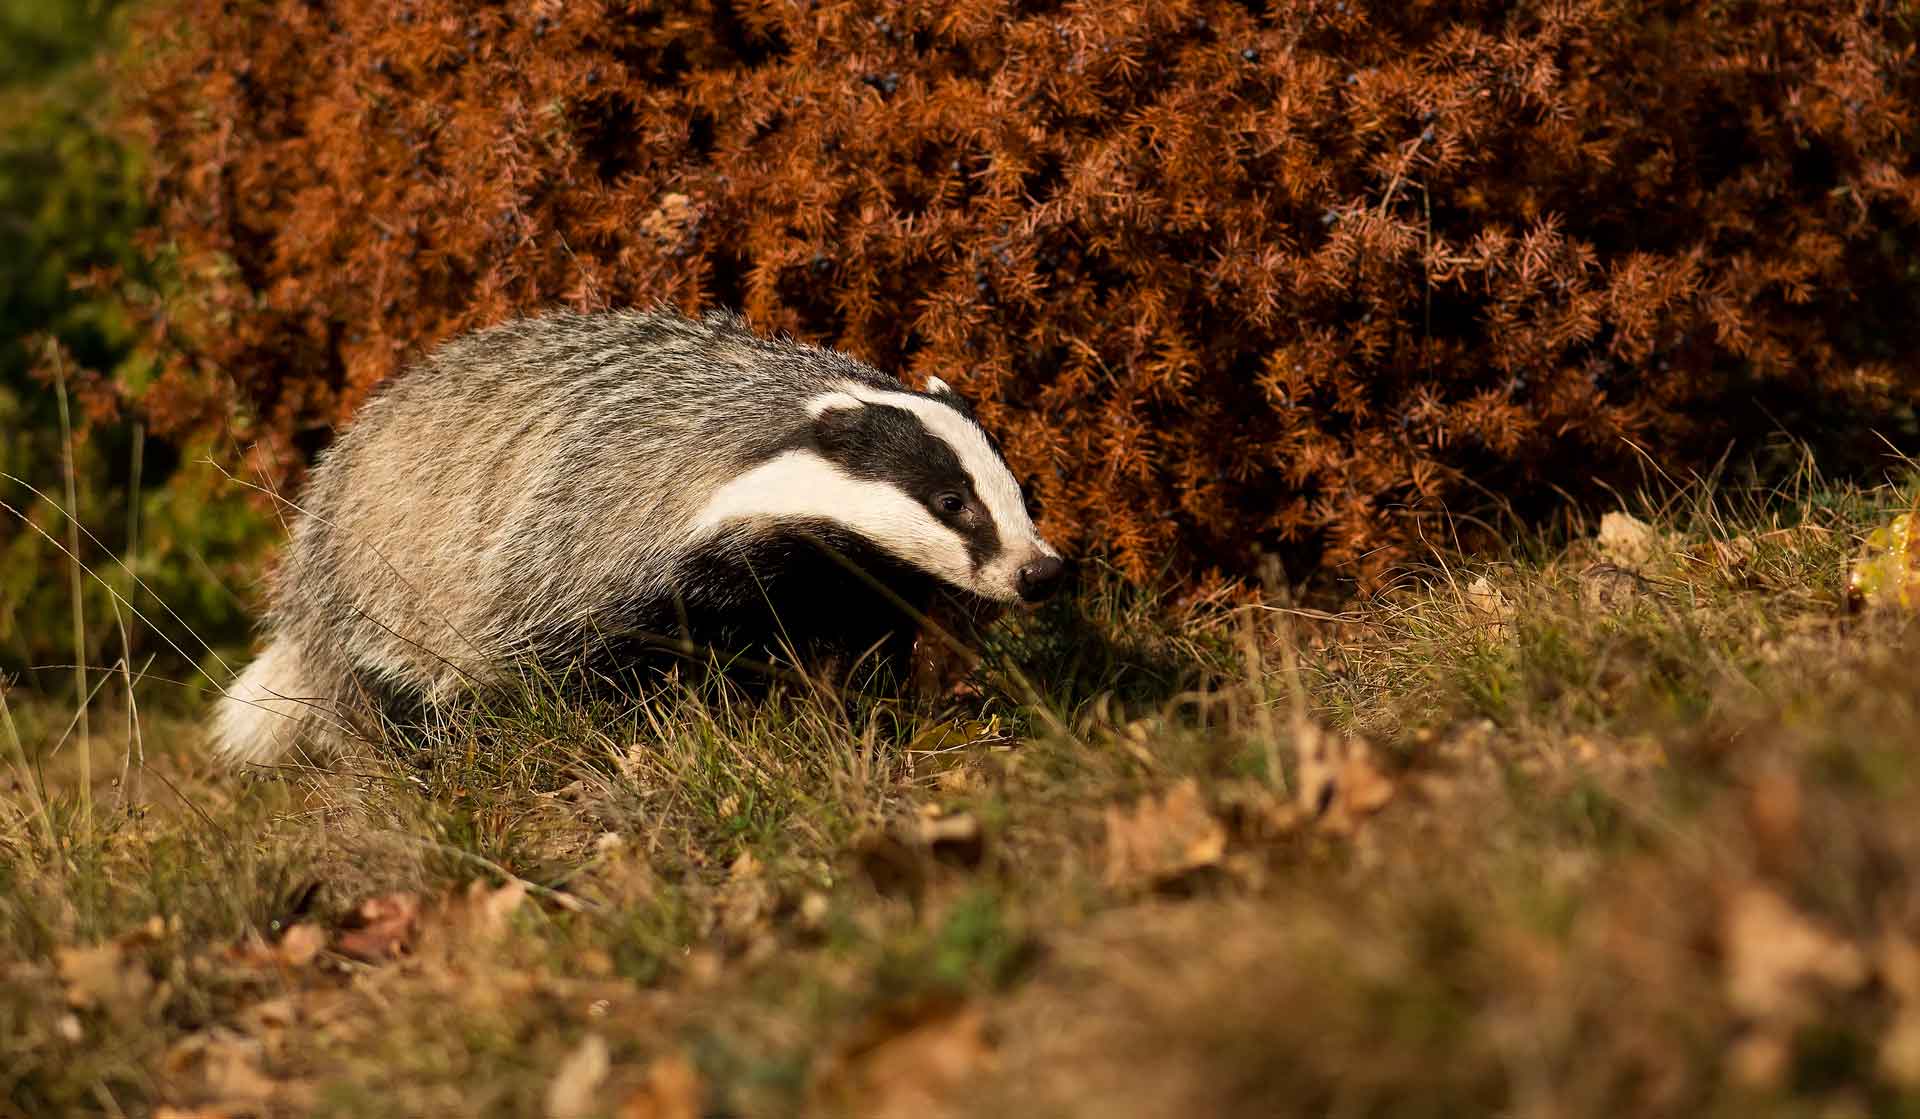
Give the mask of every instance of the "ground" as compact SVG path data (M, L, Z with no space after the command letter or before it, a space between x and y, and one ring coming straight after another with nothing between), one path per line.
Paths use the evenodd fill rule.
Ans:
M1913 487L1843 488L1807 479L1789 493L1700 488L1602 520L1530 534L1504 558L1435 556L1382 593L1333 611L1297 606L1277 588L1261 598L1148 596L1092 570L1074 597L1002 630L973 696L938 714L814 695L756 704L707 689L628 708L578 708L555 680L431 733L404 733L330 769L240 779L207 761L193 704L143 682L130 718L122 678L102 684L89 718L90 804L81 798L73 704L12 691L0 783L0 1114L720 1116L1920 1115L1920 625L1912 616L1902 529Z

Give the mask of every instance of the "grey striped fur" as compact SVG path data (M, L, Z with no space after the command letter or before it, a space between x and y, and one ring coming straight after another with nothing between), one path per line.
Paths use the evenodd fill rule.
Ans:
M888 401L959 443L980 495L968 515L989 518L997 549L983 559L977 540L967 572L934 531L916 523L900 548L873 539L895 560L940 576L950 590L1004 601L1035 557L1054 557L1017 504L1019 489L946 387L912 395L898 380L840 353L756 335L730 314L691 320L663 310L587 315L563 313L509 323L454 340L382 388L315 464L272 592L265 649L216 707L214 733L218 753L234 761L266 762L298 747L324 751L367 724L390 696L443 705L472 684L494 684L517 664L561 661L577 653L580 635L630 623L638 607L688 600L737 604L746 590L702 586L737 556L778 565L794 554L786 545L754 551L792 526L792 499L756 489L783 455L820 467L810 432L828 410ZM851 483L843 505L796 519L867 539L861 493L885 497L871 482ZM926 536L942 563L919 563L911 535ZM843 610L875 609L865 600L842 603Z

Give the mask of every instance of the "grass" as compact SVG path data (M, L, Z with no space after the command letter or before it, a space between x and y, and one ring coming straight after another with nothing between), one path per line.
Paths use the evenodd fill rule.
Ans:
M189 1113L282 1115L983 1116L1624 1115L1920 1115L1920 624L1908 612L1845 610L1847 562L1868 532L1908 509L1912 491L1808 483L1792 494L1700 491L1640 512L1655 534L1604 546L1579 523L1497 560L1439 557L1376 597L1332 612L1270 600L1175 602L1094 574L1073 597L997 633L980 698L941 714L803 695L756 705L708 683L640 705L584 704L544 684L326 771L241 780L206 761L193 708L154 691L132 721L98 699L92 785L82 786L69 702L10 694L20 751L0 784L0 1115ZM136 726L144 752L124 786L115 776Z

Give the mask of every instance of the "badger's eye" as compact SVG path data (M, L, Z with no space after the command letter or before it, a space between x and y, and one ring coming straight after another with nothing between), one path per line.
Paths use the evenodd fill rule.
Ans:
M948 492L938 495L935 499L935 504L943 512L950 515L959 514L965 507L965 500L960 494L953 492Z

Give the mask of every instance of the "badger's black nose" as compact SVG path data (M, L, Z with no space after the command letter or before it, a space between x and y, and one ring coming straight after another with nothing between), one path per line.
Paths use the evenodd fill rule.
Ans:
M1065 569L1062 559L1052 556L1043 556L1019 568L1017 591L1026 602L1038 602L1049 596L1059 585Z

